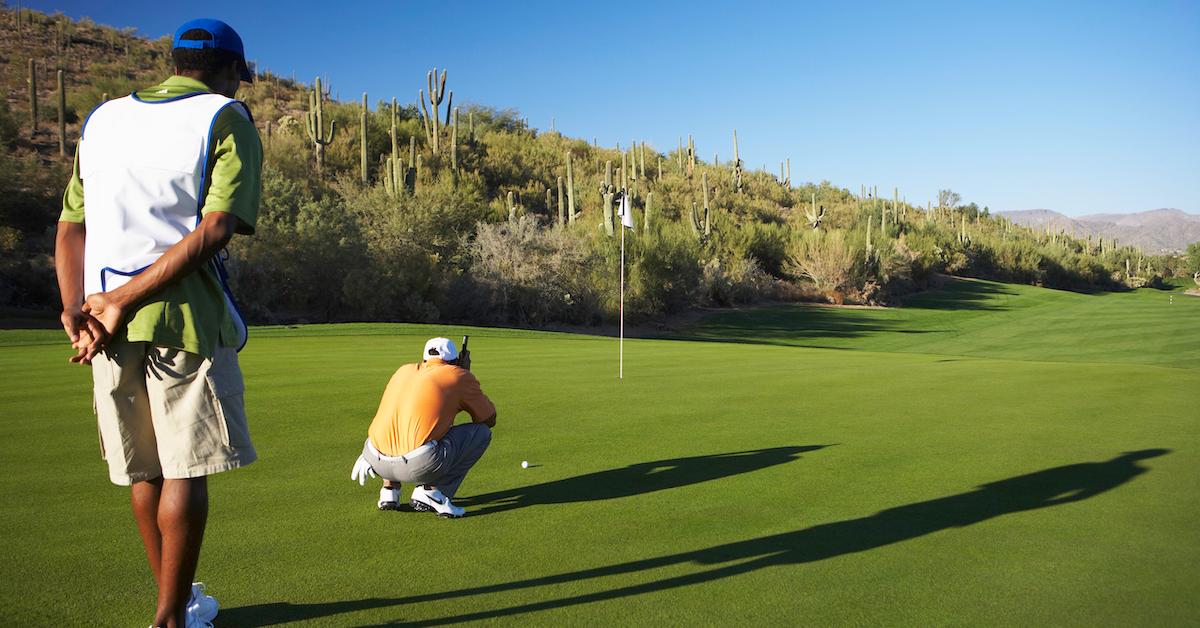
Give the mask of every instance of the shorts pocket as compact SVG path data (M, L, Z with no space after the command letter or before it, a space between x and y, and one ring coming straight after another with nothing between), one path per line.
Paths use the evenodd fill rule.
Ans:
M212 402L219 426L223 446L239 449L252 447L249 435L247 420L244 408L244 383L240 369L237 363L236 352L229 348L221 347L217 351L205 376L209 387Z

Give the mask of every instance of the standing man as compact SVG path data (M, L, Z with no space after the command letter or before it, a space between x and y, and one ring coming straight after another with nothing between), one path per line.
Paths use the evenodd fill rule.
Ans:
M362 452L352 471L352 478L364 484L368 475L383 477L384 483L377 505L380 510L399 510L400 482L416 483L411 496L411 506L418 511L436 512L440 516L454 518L464 516L465 510L450 503L467 473L487 449L496 420L496 407L483 392L477 379L470 371L470 351L464 351L461 357L455 344L447 338L432 338L425 344L422 363L405 364L393 374L385 391ZM467 411L473 420L469 423L454 425L456 414Z
M218 254L235 233L252 234L260 202L262 147L247 107L234 99L241 81L252 81L239 35L219 20L201 19L186 23L175 33L173 55L176 73L161 84L100 105L85 122L57 231L55 263L63 305L62 324L77 353L70 361L91 365L102 450L112 483L131 486L132 509L159 592L154 627L207 626L216 614L216 602L193 583L208 515L207 475L251 464L256 458L243 405L243 381L236 352L246 341L246 329L230 295Z

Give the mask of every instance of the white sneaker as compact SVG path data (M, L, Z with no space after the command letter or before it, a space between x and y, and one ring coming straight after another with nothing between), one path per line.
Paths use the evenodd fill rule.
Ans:
M414 510L421 512L435 512L441 517L458 518L464 516L465 509L453 505L448 497L444 496L437 488L427 489L419 485L414 488L411 498L411 505Z
M377 503L378 510L383 511L394 511L399 510L400 489L398 485L391 487L382 487L380 490L379 499Z
M201 583L193 583L191 596L186 607L187 628L208 628L219 612L219 605L215 598L205 593L205 585Z
M185 614L185 628L213 628L213 624L210 622L201 620L189 613L190 614Z

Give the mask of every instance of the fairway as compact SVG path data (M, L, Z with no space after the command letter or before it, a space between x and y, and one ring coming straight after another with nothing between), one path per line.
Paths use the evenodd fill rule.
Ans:
M1200 614L1200 299L1156 290L1089 295L981 281L957 281L889 310L788 305L713 314L671 338L629 340L625 348L625 381L616 381L616 339L585 335L447 326L367 324L258 328L242 355L252 432L261 460L246 469L213 477L210 521L198 576L223 605L216 625L436 625L466 621L531 625L1188 625ZM128 508L127 490L109 485L97 444L87 369L67 364L67 347L50 331L0 331L0 503L0 625L147 625L155 589ZM348 478L384 386L399 364L415 360L426 337L470 333L474 370L500 411L494 441L459 493L469 516L451 521L415 512L376 512L377 487L362 488Z

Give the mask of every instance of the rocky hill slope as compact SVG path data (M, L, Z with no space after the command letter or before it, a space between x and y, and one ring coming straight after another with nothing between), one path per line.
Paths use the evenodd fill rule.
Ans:
M1200 241L1200 215L1186 213L1178 209L1165 208L1141 212L1124 214L1096 214L1074 217L1070 217L1051 210L1039 209L999 212L1005 217L1020 225L1036 229L1049 229L1053 231L1063 231L1077 237L1103 238L1138 247L1148 253L1182 252L1191 243Z

